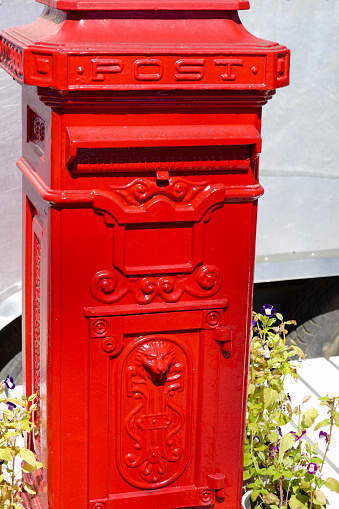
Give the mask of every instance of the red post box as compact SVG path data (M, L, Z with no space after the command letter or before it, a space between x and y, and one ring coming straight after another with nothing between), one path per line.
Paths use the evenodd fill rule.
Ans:
M46 467L30 476L38 492L25 501L27 507L57 509L156 509L209 507L239 509L242 480L242 460L257 199L263 191L258 181L258 156L260 152L261 109L277 88L288 84L289 51L283 46L253 37L242 26L236 10L249 8L247 0L43 0L47 5L39 18L29 25L1 32L1 64L23 87L23 150L18 165L23 174L25 275L24 320L25 381L27 393L38 393L38 410L34 413L38 431L30 444Z

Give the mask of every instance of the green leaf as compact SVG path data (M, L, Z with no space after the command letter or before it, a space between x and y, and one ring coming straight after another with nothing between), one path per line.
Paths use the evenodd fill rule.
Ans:
M267 493L267 494L262 496L263 501L268 504L270 504L279 503L279 499L275 494L271 493Z
M258 428L257 424L253 423L249 423L248 422L247 427L248 430L256 432Z
M33 466L36 464L36 460L35 456L33 452L26 448L20 448L19 455L20 453L21 458L29 464Z
M290 509L308 509L308 508L304 503L297 499L295 495L292 495L290 499L289 504Z
M269 466L266 470L266 471L264 475L272 475L276 474L277 471L274 465Z
M31 423L27 420L24 420L19 423L19 428L23 431L29 432L31 427Z
M26 492L27 491L30 494L36 494L36 493L32 487L29 483L25 482L24 484L24 488Z
M262 451L258 451L258 454L257 452L259 459L263 462L265 462L265 458L266 459L265 455Z
M26 464L22 467L22 471L26 472L27 473L31 473L38 469L43 467L43 464L39 462L37 462L33 465L28 464L30 463L24 463Z
M283 413L277 412L275 416L275 419L277 423L281 426L282 426L290 422L289 416Z
M320 422L316 425L314 429L315 431L319 429L321 427L328 426L329 424L329 419L324 419L324 420Z
M253 502L257 499L260 494L260 490L256 489L253 489L252 493L251 493L250 497Z
M291 448L295 443L295 436L289 432L282 437L280 444L280 456L282 456L284 452L285 452Z
M290 457L290 455L286 455L283 460L283 463L284 467L288 469L289 468L293 465L295 461L295 457Z
M339 483L336 479L329 477L327 477L325 481L325 486L329 488L329 489L338 493L339 493Z
M316 499L315 498L313 499L314 509L318 508L316 509L324 509L325 506Z
M277 471L276 475L275 473L272 479L273 483L274 482L280 478L281 476L280 472Z
M248 387L248 395L250 395L254 393L255 391L255 385L253 384L249 384Z
M14 432L10 431L6 433L5 432L4 437L7 441L8 440L14 437L20 436L21 434L21 432L20 431Z
M0 448L0 459L7 461L11 461L12 460L12 456L11 449L9 448Z
M270 388L265 387L264 390L264 406L265 410L267 408L278 399L279 395L280 394L276 391Z
M316 453L316 452L318 448L319 443L317 441L312 447L312 454Z
M246 469L243 473L243 481L245 481L251 478L252 476L251 472L247 470Z
M250 454L249 452L244 454L244 467L248 467L252 465L253 463L251 452Z
M307 410L303 417L303 422L306 427L309 427L313 425L315 420L318 416L319 414L317 410L313 408L311 408Z
M279 438L279 437L278 433L274 432L272 432L267 435L267 439L268 439L270 443L274 443L278 442Z
M9 397L10 398L6 398L6 402L10 402L15 404L21 406L23 405L23 401L21 399L17 398L13 398Z
M326 497L324 493L320 490L318 489L314 491L315 499L321 504L326 504Z
M275 316L281 321L283 321L283 317L280 313L276 313Z

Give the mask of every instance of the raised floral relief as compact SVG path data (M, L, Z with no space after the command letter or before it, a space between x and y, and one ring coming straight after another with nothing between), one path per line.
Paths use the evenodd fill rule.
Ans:
M190 203L193 198L204 190L208 186L208 182L204 182L196 183L180 177L174 177L169 179L169 184L163 187L159 187L155 181L144 178L140 178L136 179L126 186L120 188L112 187L113 191L124 199L127 205L136 205L145 203L153 198L157 196L165 196L175 202Z
M187 378L192 376L191 362L184 350L172 341L167 341L164 336L150 336L140 343L128 354L123 365L120 424L122 428L119 433L121 455L118 461L122 475L133 486L148 489L166 485L181 474L187 464L190 448L190 440L189 431L191 410L190 406L191 396L191 383Z
M160 277L126 278L122 277L119 273L107 270L97 272L92 278L90 287L93 297L100 302L108 304L112 304L120 301L130 292L133 296L135 301L139 304L147 304L153 302L157 296L162 300L168 303L174 303L179 301L185 293L193 297L202 299L215 295L220 289L222 282L222 274L219 268L211 265L206 265L201 267L192 274L187 276L164 276Z

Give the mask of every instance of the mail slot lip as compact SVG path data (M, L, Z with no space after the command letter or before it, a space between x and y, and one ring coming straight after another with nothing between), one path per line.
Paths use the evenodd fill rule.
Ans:
M261 136L255 125L243 125L229 124L227 125L170 125L144 126L74 126L66 127L66 145L65 152L66 166L70 167L75 159L78 148L88 148L139 147L158 146L156 147L226 145L238 145L255 144L257 153L261 152Z
M232 149L223 145L208 145L210 146L162 147L117 147L108 149L102 148L91 149L83 148L77 149L77 156L73 162L72 173L77 174L93 174L97 173L104 174L115 172L132 174L143 171L149 171L158 173L162 171L166 172L173 171L179 173L190 171L202 172L209 171L239 172L247 174L250 170L251 164L258 154L253 151L253 145L233 145ZM234 148L239 150L234 158ZM240 153L239 147L245 149Z

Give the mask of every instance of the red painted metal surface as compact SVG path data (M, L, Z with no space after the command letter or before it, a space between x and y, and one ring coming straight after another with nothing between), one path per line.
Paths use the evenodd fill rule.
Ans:
M129 509L131 505L147 509L202 507L239 509L242 480L242 459L257 199L264 192L258 181L258 156L261 149L261 109L277 88L288 84L289 52L285 47L253 37L242 26L236 10L249 8L248 1L197 1L193 3L162 0L99 1L95 0L49 0L40 18L28 26L4 30L1 35L1 65L23 86L23 153L18 165L23 174L25 275L24 338L26 391L38 393L38 409L34 417L38 430L30 444L46 467L32 476L38 493L25 500L25 506L44 509Z

